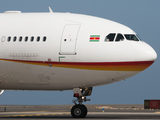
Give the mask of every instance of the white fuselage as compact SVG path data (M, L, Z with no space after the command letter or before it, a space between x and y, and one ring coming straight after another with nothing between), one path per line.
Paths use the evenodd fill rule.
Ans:
M118 41L106 42L105 39L107 35L111 33L122 34L132 34L136 35L136 33L129 28L121 24L108 20L90 16L66 13L2 13L0 16L0 89L9 90L66 90L78 87L90 87L113 83L130 77L142 71L151 65L157 57L156 52L149 45L142 41L133 41L125 39L122 41ZM90 39L94 36L98 36L98 38ZM99 39L94 42L95 39Z

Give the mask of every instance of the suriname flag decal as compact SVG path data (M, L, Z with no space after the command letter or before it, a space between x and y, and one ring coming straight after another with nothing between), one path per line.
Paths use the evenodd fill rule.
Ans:
M101 35L90 35L90 42L99 42L100 36Z

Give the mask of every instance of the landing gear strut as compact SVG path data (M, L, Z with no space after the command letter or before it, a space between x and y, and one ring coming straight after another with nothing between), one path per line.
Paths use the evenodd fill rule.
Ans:
M81 103L83 102L90 101L90 99L86 99L85 95L86 96L90 96L92 91L92 87L87 87L89 88L75 88L73 89L74 95L74 97L77 97L77 100L74 100L75 105L72 107L71 112L72 117L77 118L84 118L87 114L88 111L87 110L86 106ZM78 105L77 103L78 101Z

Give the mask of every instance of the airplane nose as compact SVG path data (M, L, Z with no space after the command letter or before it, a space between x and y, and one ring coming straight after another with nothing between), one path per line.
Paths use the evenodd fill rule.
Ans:
M143 42L142 44L134 46L136 47L136 57L135 55L136 61L155 61L157 58L157 54L153 48L149 45L147 43Z

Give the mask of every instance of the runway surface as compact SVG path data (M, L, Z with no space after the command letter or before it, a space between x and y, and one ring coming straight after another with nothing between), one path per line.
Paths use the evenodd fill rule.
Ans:
M5 105L1 105L0 108L0 120L6 119L5 120L17 119L19 120L38 119L42 120L55 119L61 120L65 119L72 119L74 120L76 118L72 118L71 113L70 115L70 110L73 105ZM102 120L103 119L114 120L119 119L117 120L123 119L127 120L128 119L151 119L149 120L155 119L159 120L160 118L160 110L145 110L143 109L143 105L86 105L86 106L88 109L88 113L86 117L82 119L98 119ZM104 107L104 113L103 110L102 110Z

